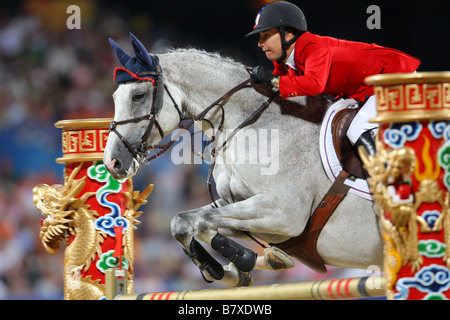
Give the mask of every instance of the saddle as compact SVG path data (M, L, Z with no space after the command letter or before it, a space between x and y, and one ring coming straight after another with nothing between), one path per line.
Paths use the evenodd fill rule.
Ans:
M339 111L334 118L331 126L332 130L334 147L343 169L307 222L304 231L298 236L278 244L270 244L284 251L304 264L316 272L323 273L327 272L324 262L317 252L317 241L321 231L326 223L333 213L336 208L346 195L350 187L343 182L348 179L353 181L357 178L365 179L361 161L352 146L346 135L348 127L360 108L349 108Z
M331 124L333 140L333 144L337 155L343 169L354 176L361 179L366 179L360 158L359 158L346 134L349 127L352 121L361 108L361 107L343 109L336 114Z

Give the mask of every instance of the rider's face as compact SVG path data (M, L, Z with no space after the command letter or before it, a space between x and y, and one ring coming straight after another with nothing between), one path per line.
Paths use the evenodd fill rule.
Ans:
M282 47L280 34L277 28L273 28L259 33L260 38L259 39L258 45L265 53L267 58L272 61L276 60L280 58L282 54ZM295 37L291 32L287 32L285 36L285 41L290 41ZM288 57L295 46L291 44L287 49Z
M266 55L267 58L272 61L277 60L281 56L282 52L281 41L280 34L276 28L273 28L259 33L259 38L258 47L260 47Z

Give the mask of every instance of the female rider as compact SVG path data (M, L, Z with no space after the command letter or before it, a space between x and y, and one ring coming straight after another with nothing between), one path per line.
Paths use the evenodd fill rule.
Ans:
M332 94L339 98L343 97L350 98L363 102L363 106L357 114L348 129L347 136L357 152L359 146L363 146L369 154L375 154L375 137L378 125L368 121L376 116L376 107L373 87L364 82L365 78L372 75L385 73L414 72L420 64L420 60L394 49L383 47L378 45L344 40L314 34L307 31L307 25L305 17L300 8L293 4L285 1L271 2L262 8L257 15L254 26L254 30L246 36L259 34L258 47L262 49L268 59L272 61L274 65L273 72L261 66L254 68L251 75L256 83L264 83L273 87L279 88L281 97L287 98L299 95L308 96L323 94Z

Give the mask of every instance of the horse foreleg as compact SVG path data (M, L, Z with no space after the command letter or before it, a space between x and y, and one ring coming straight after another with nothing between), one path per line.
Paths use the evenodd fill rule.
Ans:
M205 210L210 210L212 206L204 206L206 207L180 213L171 221L171 229L173 237L183 246L185 252L200 270L205 282L220 281L230 287L241 286L248 286L252 284L253 280L249 272L243 272L232 263L229 265L224 267L207 252L200 243L196 240L195 236L198 236L201 241L203 233L197 233L194 226L196 218L198 218L201 212ZM230 250L223 250L228 254Z
M238 235L242 238L246 238L244 231L259 234L275 234L287 237L298 234L298 225L292 224L278 207L273 205L273 201L264 194L260 194L239 202L220 206L216 208L208 206L180 213L173 218L171 225L173 236L182 244L186 251L190 255L189 245L194 237L208 244L231 262L230 270L238 270L237 274L225 269L224 276L220 281L242 285L244 283L243 278L250 277L249 273L253 268L272 270L288 269L294 266L294 261L286 254L280 250L273 248L266 250L264 256L258 258L253 251L227 238L224 234L233 234ZM200 267L204 263L194 262ZM205 277L204 270L201 271Z
M211 244L212 248L221 254L231 262L235 264L238 269L244 272L248 272L253 269L278 270L292 268L295 264L292 258L281 250L274 247L266 248L263 256L258 257L254 252L231 240L224 236L224 232L233 233L233 236L248 239L247 233L241 231L285 235L294 234L299 231L290 228L297 228L285 218L285 214L277 208L273 208L273 203L265 194L260 194L248 199L235 203L230 204L208 211L204 211L196 217L195 221L197 233L195 234L203 241Z
M211 242L212 248L233 263L237 268L243 272L249 272L254 269L265 270L273 270L271 271L293 268L295 264L294 260L282 250L275 247L268 247L264 249L264 254L259 256L251 250L218 233L213 238Z
M200 270L203 277L206 282L211 282L214 280L222 280L224 276L224 270L221 264L213 258L195 238L192 238L189 247L189 252L185 248L185 253L189 256L194 263Z
M235 264L237 268L243 272L249 272L254 269L257 257L256 253L249 249L218 233L211 239L211 247L231 262Z

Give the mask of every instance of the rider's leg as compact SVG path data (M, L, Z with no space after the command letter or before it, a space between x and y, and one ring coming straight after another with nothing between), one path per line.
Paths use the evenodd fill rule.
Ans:
M366 101L351 123L347 132L347 136L354 147L358 155L359 155L358 149L360 145L366 150L367 154L372 155L376 154L375 143L375 137L379 128L377 123L368 122L373 118L375 118L377 114L376 109L375 96L370 96Z

